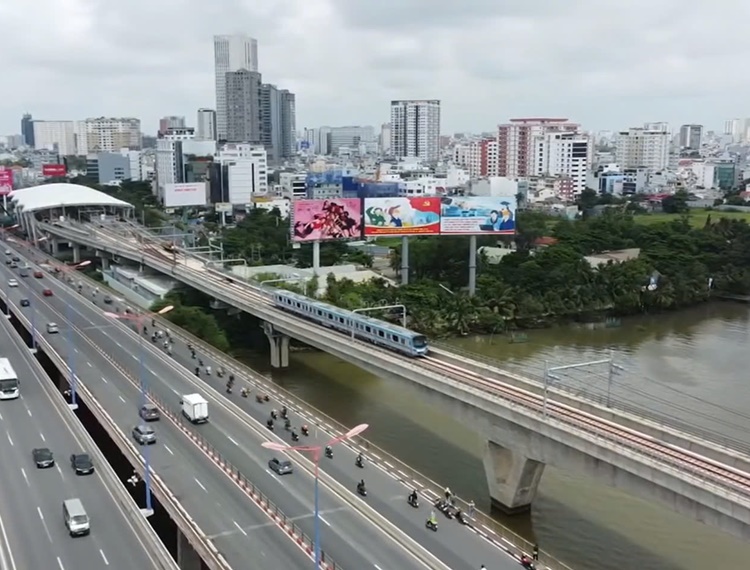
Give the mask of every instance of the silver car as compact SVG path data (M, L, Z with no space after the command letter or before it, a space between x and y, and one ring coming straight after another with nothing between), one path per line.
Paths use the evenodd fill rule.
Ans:
M156 443L156 438L155 431L150 426L143 424L134 427L132 431L132 435L136 442L142 445L148 445Z

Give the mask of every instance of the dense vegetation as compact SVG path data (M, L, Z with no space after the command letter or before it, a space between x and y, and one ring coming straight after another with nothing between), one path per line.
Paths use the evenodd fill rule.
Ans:
M390 304L405 304L409 314L409 326L432 335L484 333L547 325L561 320L626 315L677 309L708 300L716 292L750 295L750 225L741 220L717 219L718 213L706 212L705 223L696 229L687 216L675 217L672 221L646 225L636 223L631 212L618 208L579 221L568 221L528 212L519 213L517 250L503 257L497 265L480 258L476 295L470 298L466 292L468 269L468 238L413 238L410 243L411 285L396 287L383 278L360 284L328 277L323 300L350 309ZM247 257L256 265L287 263L309 266L311 254L307 246L294 250L288 240L288 225L276 215L258 210L225 234L225 247L234 255ZM321 264L372 262L367 255L352 251L343 244L323 244ZM583 257L605 251L640 247L639 259L593 267ZM229 325L235 332L215 342L234 344L234 337L247 334L247 323L219 316L219 331ZM556 237L558 244L534 249L534 240L542 236ZM196 303L207 307L207 300L187 302L179 296L185 292L176 292L169 301L188 306ZM182 323L203 335L213 329L204 322ZM400 266L398 246L390 262L394 270ZM495 245L495 241L483 237L479 245ZM175 311L172 317L177 318L182 312Z

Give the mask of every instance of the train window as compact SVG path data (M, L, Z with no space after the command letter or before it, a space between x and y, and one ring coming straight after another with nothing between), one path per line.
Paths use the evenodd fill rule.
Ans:
M400 340L398 336L394 334L392 334L392 340L396 342L400 342L398 341Z
M371 332L371 327L368 325L364 327L367 333L371 333L372 331Z
M380 330L377 331L379 336L381 337L385 337L384 331Z

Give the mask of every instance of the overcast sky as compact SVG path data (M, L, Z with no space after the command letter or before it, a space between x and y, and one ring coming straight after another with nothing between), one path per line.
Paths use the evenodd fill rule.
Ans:
M258 38L260 70L265 80L297 93L297 129L322 125L379 124L388 120L390 99L433 98L442 100L443 133L489 131L512 116L564 116L579 122L590 130L617 129L649 121L696 122L722 129L725 118L750 115L749 43L741 25L750 20L750 2L739 0L463 0L99 0L0 0L3 43L0 49L0 134L18 133L21 114L28 110L37 119L79 119L96 116L134 116L142 119L144 133L155 133L159 116L184 114L193 126L197 107L214 107L212 35L242 32Z

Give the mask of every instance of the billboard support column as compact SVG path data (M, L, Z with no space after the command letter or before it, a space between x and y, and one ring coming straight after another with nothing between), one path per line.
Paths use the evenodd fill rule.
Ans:
M470 235L469 256L469 296L474 296L476 291L476 282L477 260L477 239L476 235Z
M313 243L313 274L317 276L319 272L320 268L320 242L316 240Z
M409 281L409 237L405 236L402 238L401 259L401 285L408 285Z

